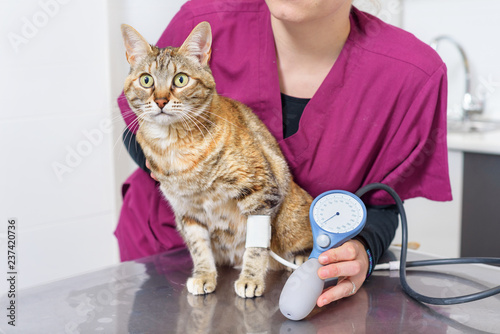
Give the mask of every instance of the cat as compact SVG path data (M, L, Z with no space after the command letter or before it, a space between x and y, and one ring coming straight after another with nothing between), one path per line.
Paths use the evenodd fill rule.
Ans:
M277 142L257 116L244 104L217 94L214 79L208 64L211 53L212 34L210 24L203 21L194 28L181 47L159 48L150 44L134 29L127 25L121 25L130 71L124 85L124 93L131 108L137 116L139 126L136 137L143 150L153 175L160 183L160 189L175 213L177 228L187 245L193 261L193 273L186 283L188 291L195 295L211 293L215 290L217 277L216 265L242 266L239 277L234 285L237 295L246 298L261 296L265 289L265 276L268 268L278 269L283 267L269 257L269 249L250 247L245 250L246 224L248 215L270 215L272 231L270 250L287 259L301 261L305 259L304 254L312 249L312 235L308 216L312 197L293 181L286 161Z

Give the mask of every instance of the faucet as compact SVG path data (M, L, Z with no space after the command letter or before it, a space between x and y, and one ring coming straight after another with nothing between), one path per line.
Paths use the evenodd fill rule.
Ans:
M465 91L462 102L462 112L463 110L462 120L465 121L470 120L471 116L474 115L482 114L484 107L484 101L472 95L471 74L470 67L468 58L466 53L464 49L456 40L449 36L442 35L435 38L431 41L430 46L437 51L438 44L442 41L447 41L453 44L458 50L461 56L463 62L465 74Z

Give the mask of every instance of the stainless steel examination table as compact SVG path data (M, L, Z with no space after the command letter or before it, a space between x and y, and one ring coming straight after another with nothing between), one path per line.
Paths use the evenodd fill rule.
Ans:
M500 295L480 301L450 306L436 306L421 304L406 296L401 290L398 273L375 272L354 296L331 304L321 309L316 308L305 320L298 322L287 320L280 312L278 306L280 292L289 275L287 271L269 272L265 296L253 299L242 299L236 296L233 286L239 271L228 267L219 268L218 286L215 293L204 296L193 296L186 291L185 283L190 274L192 263L186 250L180 250L146 258L133 262L126 262L113 267L18 292L18 315L16 329L6 325L6 320L0 324L0 333L204 333L434 333L500 333ZM500 268L482 265L459 265L427 268L408 269L408 282L418 292L435 296L450 296L470 293L500 284ZM391 248L384 258L395 259L399 257L399 248ZM409 252L408 260L429 258L417 252Z

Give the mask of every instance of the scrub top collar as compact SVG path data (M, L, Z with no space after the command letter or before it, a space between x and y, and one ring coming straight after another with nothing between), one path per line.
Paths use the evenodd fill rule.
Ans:
M350 16L351 28L347 39L337 59L322 83L304 110L297 133L285 139L283 137L283 124L281 100L275 43L271 23L271 15L266 5L264 5L265 14L262 18L261 26L264 27L261 38L261 50L259 62L260 71L259 76L259 85L261 100L261 106L259 116L267 125L269 129L278 141L282 149L293 148L293 157L298 157L306 150L310 141L318 140L322 132L318 127L329 123L321 121L333 110L324 106L335 106L335 99L339 97L340 89L343 85L349 63L350 55L352 48L351 42L358 31L354 16L356 10L353 6ZM306 127L305 124L314 125ZM267 101L265 106L263 101Z

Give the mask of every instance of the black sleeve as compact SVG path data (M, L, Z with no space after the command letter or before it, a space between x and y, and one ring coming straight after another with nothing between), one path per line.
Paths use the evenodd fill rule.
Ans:
M142 149L136 140L136 135L126 128L122 136L124 144L128 152L132 158L137 164L138 166L149 174L150 170L146 166L146 159Z
M365 247L370 250L373 260L373 265L377 264L380 258L390 245L395 235L399 220L399 214L396 205L386 205L384 206L367 206L367 218L365 226L361 232L356 237L359 241L363 243Z

